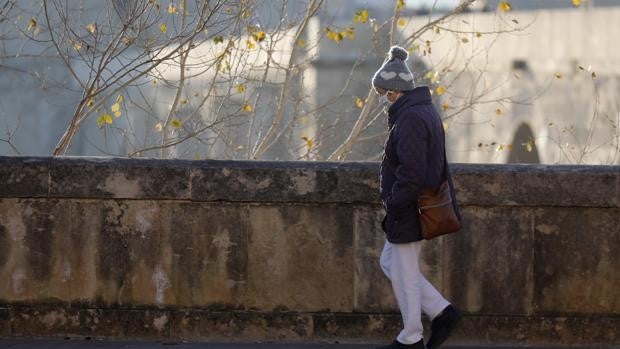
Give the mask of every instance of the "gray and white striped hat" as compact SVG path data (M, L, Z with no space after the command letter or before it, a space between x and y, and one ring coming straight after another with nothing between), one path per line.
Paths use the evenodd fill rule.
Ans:
M413 90L415 87L414 77L407 65L406 61L408 57L408 52L400 46L392 46L389 52L388 59L374 75L372 79L372 86L394 91L406 91Z

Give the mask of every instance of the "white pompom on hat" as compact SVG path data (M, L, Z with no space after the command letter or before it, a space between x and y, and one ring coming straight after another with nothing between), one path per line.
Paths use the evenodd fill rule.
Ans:
M407 91L415 89L415 84L413 75L409 69L406 62L408 58L408 53L404 48L397 46L392 46L388 54L388 59L374 75L372 79L372 86L394 91Z

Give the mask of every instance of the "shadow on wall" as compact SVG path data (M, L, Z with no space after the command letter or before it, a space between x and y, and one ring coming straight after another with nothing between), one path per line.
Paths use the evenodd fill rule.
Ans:
M522 123L519 127L513 139L513 147L508 158L507 163L515 163L538 164L540 163L539 153L534 141L535 139L533 132L530 126L524 123Z

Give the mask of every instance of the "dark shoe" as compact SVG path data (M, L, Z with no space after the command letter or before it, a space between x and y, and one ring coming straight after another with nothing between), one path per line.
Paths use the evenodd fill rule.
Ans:
M452 305L448 305L441 313L432 320L431 327L431 336L425 347L429 349L436 349L440 347L443 342L447 339L460 322L462 315L458 308Z
M423 340L421 340L415 343L407 345L408 344L403 344L395 340L389 345L385 346L377 347L377 349L399 349L403 348L416 349L424 349L424 344Z

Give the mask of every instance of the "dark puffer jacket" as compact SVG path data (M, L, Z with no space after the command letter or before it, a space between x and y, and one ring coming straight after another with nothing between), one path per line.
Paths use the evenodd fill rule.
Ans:
M444 180L444 167L445 137L441 118L433 104L428 87L419 87L413 90L405 92L388 110L389 134L385 144L385 150L383 160L381 164L381 196L386 212L386 216L382 224L388 240L392 243L404 243L422 240L417 205L417 201L421 189L430 188L437 188ZM455 199L451 177L448 169L447 175L452 193L452 197ZM454 199L454 206L460 220L460 213Z

